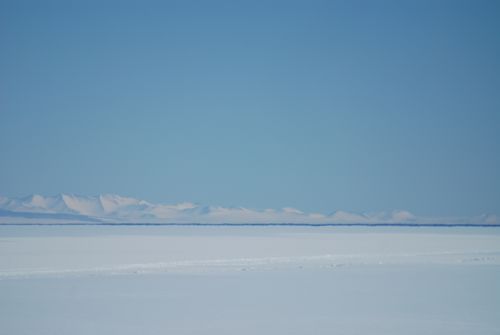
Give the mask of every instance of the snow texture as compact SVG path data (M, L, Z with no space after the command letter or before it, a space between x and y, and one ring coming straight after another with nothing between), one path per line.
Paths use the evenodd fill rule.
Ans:
M500 230L496 228L377 228L299 227L85 226L0 226L0 333L53 335L64 334L244 334L410 334L468 334L489 335L500 334Z

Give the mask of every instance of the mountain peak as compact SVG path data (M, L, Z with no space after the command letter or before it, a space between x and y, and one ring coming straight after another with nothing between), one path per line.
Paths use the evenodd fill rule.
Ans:
M27 213L43 215L69 215L76 216L85 222L96 220L103 222L166 223L320 223L324 224L349 223L367 224L380 223L437 223L500 224L500 220L497 215L489 214L471 218L448 219L444 218L420 218L405 210L364 214L342 211L335 211L328 215L317 213L308 213L292 207L285 207L281 209L270 209L258 210L240 207L207 206L189 202L183 202L175 204L156 204L130 197L113 194L103 194L95 196L84 196L66 193L61 193L54 196L46 196L35 194L19 198L0 197L0 209L9 212L21 213L16 215L22 217L22 213ZM0 217L0 222L7 221Z

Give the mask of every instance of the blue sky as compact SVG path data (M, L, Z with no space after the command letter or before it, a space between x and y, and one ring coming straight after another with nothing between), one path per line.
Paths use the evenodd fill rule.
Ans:
M496 1L43 1L1 1L0 6L0 194L13 197L32 193L52 194L63 192L82 194L115 193L161 202L193 201L206 204L260 208L292 206L309 211L329 212L333 210L368 211L406 209L421 215L472 215L500 212L500 3Z

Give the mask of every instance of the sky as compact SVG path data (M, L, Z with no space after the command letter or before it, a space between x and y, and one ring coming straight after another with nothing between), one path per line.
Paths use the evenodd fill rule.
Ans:
M358 212L403 209L422 215L474 215L500 212L500 1L313 1L50 1L0 0L0 195L19 196L35 193L50 195L62 192L89 195L113 193L164 203L188 201L213 205L265 208L296 207L306 211L327 213L339 209Z

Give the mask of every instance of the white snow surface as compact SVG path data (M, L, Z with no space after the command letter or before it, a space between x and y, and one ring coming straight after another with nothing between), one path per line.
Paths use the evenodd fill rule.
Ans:
M311 227L143 226L0 226L0 334L66 334L244 334L382 334L386 335L407 334L472 334L487 335L500 334L500 228L463 228L426 227L412 228Z
M0 278L40 276L95 275L176 272L223 271L246 269L266 269L278 267L299 266L339 267L343 266L393 264L500 264L500 233L485 234L480 228L467 233L467 229L433 228L375 228L366 231L361 228L311 227L169 227L111 226L94 228L90 227L69 227L61 232L81 231L98 233L89 235L5 236L0 238ZM36 227L27 227L23 231L37 231ZM12 231L20 229L23 227L11 227ZM58 227L48 231L59 232ZM41 232L48 227L39 227ZM495 232L500 229L490 228Z
M280 209L266 209L260 210L241 207L206 206L188 202L176 204L154 204L150 202L133 198L110 194L94 196L81 196L70 194L60 194L53 196L32 195L21 198L14 198L0 197L0 223L34 223L38 224L49 223L63 224L70 223L201 223L231 223L235 224L248 223L293 223L326 224L359 223L363 224L384 223L437 224L441 223L490 225L500 224L499 218L492 214L485 214L475 217L437 218L419 217L405 210L395 210L386 212L368 213L355 213L338 210L328 214L318 213L308 213L295 208L287 207Z

